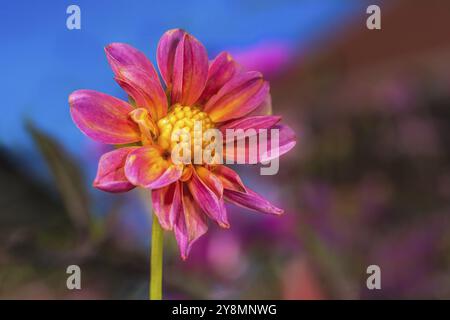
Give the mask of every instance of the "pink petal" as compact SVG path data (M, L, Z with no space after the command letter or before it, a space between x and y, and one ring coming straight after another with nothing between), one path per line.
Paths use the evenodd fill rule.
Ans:
M197 168L196 166L196 172L198 176L202 181L204 183L215 193L217 197L221 198L223 194L223 187L222 183L218 177L213 173L209 170L202 166L198 166Z
M157 216L160 223L163 228L167 230L172 230L172 229L180 210L182 209L181 196L181 192L177 182L176 182L162 188L152 190L152 203L154 212Z
M182 210L180 210L174 225L174 231L177 242L180 249L182 259L185 260L189 254L191 248L194 242L206 232L208 228L206 217L198 206L185 184L178 182L182 196Z
M140 141L140 133L137 125L130 119L128 115L133 109L131 105L121 100L105 94L91 90L78 90L69 95L69 100L71 115L73 120L77 126L84 134L97 141L108 144L126 144Z
M199 104L204 104L214 95L218 92L220 88L232 78L240 69L239 65L233 59L229 53L225 52L221 52L211 63L209 67L208 76L207 82L204 90L199 100Z
M283 210L273 205L267 200L248 188L245 187L238 174L230 168L223 165L214 166L214 173L222 182L224 189L224 196L227 201L240 206L265 213L278 214L282 214Z
M171 95L171 104L179 103L182 105L191 105L195 103L202 93L205 86L208 74L208 59L206 50L200 42L192 36L186 33L181 40L176 49L174 59L173 73L172 76L173 83Z
M155 146L144 146L133 151L128 155L125 166L125 174L128 180L135 185L146 188L155 189L166 186L176 181L181 177L183 169L183 165L175 165L171 162L162 156L162 150Z
M172 81L175 55L175 52L179 43L184 36L185 31L180 29L173 29L166 32L161 38L158 44L157 51L157 63L163 79L168 89L172 88L173 79Z
M141 69L134 67L125 67L119 70L121 71L116 76L116 80L123 89L132 97L135 102L137 107L142 107L147 109L153 119L157 120L166 115L168 106L167 105L167 98L158 78L155 79L150 77L149 74Z
M226 200L236 205L246 208L264 213L279 215L285 211L270 203L270 202L248 188L246 188L246 192L237 191L233 190L225 189L224 194Z
M125 148L120 148L102 155L99 161L97 175L94 181L93 186L98 189L109 192L115 193L128 191L134 188L135 186L129 182L124 173L124 167L126 159L129 153L138 147L123 147Z
M205 86L208 74L208 59L206 50L200 42L192 36L180 29L173 29L165 33L162 37L158 45L157 54L158 65L167 87L171 93L171 104L179 103L183 105L191 105L197 101L201 94Z
M281 156L291 150L296 144L296 136L294 131L287 125L279 124L270 129L277 129L279 133L279 142L278 147L271 145L271 139L270 130L268 134L267 147L265 152L260 153L259 157L259 161L263 162L268 161Z
M241 179L237 173L235 171L228 167L223 165L218 165L213 168L213 172L221 181L224 189L226 189L245 192L245 187Z
M187 184L190 191L192 195L201 209L212 219L216 221L221 227L228 228L229 224L225 207L222 199L218 197L214 191L209 188L199 177L195 169L193 172L191 179Z
M249 116L267 115L271 115L272 113L272 101L271 94L269 93L262 103L258 106L251 112L245 116L251 117Z
M105 52L108 60L113 70L116 75L120 74L121 70L122 69L130 67L133 67L141 70L148 75L148 77L154 80L158 80L158 76L156 71L153 65L150 60L146 57L144 53L129 45L124 43L113 43L105 47Z
M219 128L225 136L225 142L229 141L229 137L226 136L226 130L229 129L237 130L240 129L245 131L248 129L255 129L255 133L257 134L259 129L268 129L272 127L281 120L281 116L264 116L260 115L262 116L257 116L245 117L225 123Z
M211 98L205 106L205 110L214 122L222 122L242 117L252 111L264 101L269 93L269 84L263 80L262 75L258 72L245 72L237 74L220 89L216 95Z
M264 149L264 144L260 146L262 136L258 135L258 143L250 145L247 140L242 146L238 144L234 145L232 141L228 141L224 148L224 155L225 159L231 159L235 163L243 157L245 159L245 163L252 164L269 161L279 157L291 150L296 145L296 137L294 131L289 127L285 125L276 125L267 131L266 145ZM278 146L272 144L272 129L278 130Z
M149 109L150 113L154 119L158 119L164 116L167 112L167 100L163 89L161 85L156 71L149 59L143 53L131 46L123 43L114 43L107 46L105 50L108 60L115 74L116 80L121 86L135 101L138 107L144 107Z

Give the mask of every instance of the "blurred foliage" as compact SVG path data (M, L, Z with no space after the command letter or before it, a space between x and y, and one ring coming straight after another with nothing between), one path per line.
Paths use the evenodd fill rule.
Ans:
M36 182L25 173L20 171L15 162L5 156L7 152L0 152L1 201L2 211L0 217L0 263L2 267L0 274L0 298L112 298L117 294L122 297L121 289L130 297L140 287L141 280L146 276L146 261L145 254L124 250L111 236L111 226L117 224L117 211L121 204L116 202L111 212L105 213L106 220L98 220L93 213L92 200L86 189L81 170L76 163L55 140L39 130L31 122L27 122L27 128L49 166L56 188L52 188ZM70 292L66 287L66 267L72 264L78 264L82 269L82 290ZM117 280L110 282L111 277Z
M89 229L89 212L90 200L82 178L82 172L74 162L54 140L41 132L28 121L27 128L35 143L44 157L51 171L56 187L59 192L65 206L66 212L68 213L73 225L80 234L87 234Z

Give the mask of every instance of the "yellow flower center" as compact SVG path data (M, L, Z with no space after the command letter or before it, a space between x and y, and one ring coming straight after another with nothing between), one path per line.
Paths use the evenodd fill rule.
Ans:
M194 132L194 124L197 122L201 123L201 129L203 132L211 128L214 128L214 124L208 115L208 114L193 106L182 106L178 104L173 107L173 109L167 115L159 120L157 124L160 134L158 138L158 144L164 149L170 151L177 143L188 142L189 139L192 149L195 142L198 141L202 141L202 148L204 143L200 132ZM178 134L178 139L173 139L172 133Z

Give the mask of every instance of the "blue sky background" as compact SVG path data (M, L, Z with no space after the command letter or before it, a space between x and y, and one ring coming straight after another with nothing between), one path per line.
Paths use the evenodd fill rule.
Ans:
M80 133L71 120L67 98L72 91L82 88L89 88L124 98L122 91L112 78L112 74L104 55L103 47L111 42L127 42L145 52L153 62L157 43L161 35L168 29L179 27L186 29L204 43L211 57L223 49L250 47L264 41L278 41L301 48L312 46L315 41L333 32L336 26L352 17L355 12L364 12L363 1L327 0L317 1L309 0L271 1L267 0L169 1L32 1L2 1L0 15L0 32L3 43L0 55L2 102L0 121L0 144L23 159L23 163L37 173L42 163L35 158L36 152L24 128L23 120L28 117L40 128L62 142L74 156L81 157L86 153L87 138ZM66 9L71 3L81 7L81 30L67 30L66 25Z

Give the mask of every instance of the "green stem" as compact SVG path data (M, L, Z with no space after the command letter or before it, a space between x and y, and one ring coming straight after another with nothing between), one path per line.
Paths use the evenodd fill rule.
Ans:
M152 230L151 251L150 263L151 267L150 278L149 292L149 296L150 300L162 300L162 283L163 261L163 231L155 214L153 214Z

